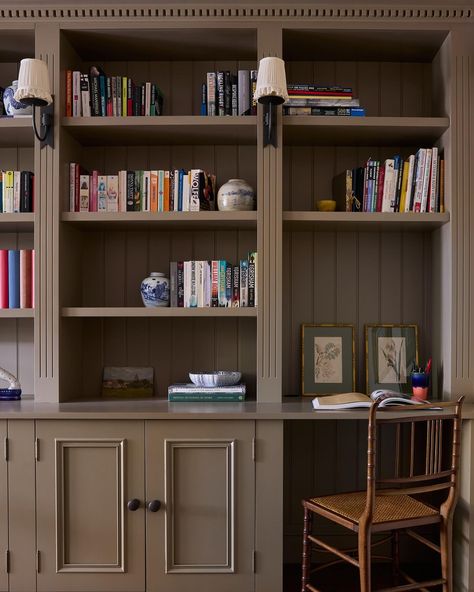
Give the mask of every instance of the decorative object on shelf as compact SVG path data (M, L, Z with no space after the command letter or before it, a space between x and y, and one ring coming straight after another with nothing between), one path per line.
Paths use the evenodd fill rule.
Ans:
M18 85L15 91L14 98L17 101L33 107L33 115L32 120L34 132L36 137L41 143L41 148L46 145L53 147L53 110L52 106L53 100L50 89L48 70L46 62L42 60L29 58L21 59L19 74ZM36 121L36 108L40 107L40 125L44 132L42 136L38 131Z
M19 382L13 374L2 368L0 368L0 380L8 381L9 385L8 388L0 388L0 400L17 400L21 398L21 386Z
M276 106L281 104L288 100L288 95L285 70L285 63L281 58L275 57L266 57L260 60L258 72L256 89L254 94L254 98L264 105L264 146L270 144L277 148L277 141L275 132L276 126Z
M9 116L28 115L32 115L32 107L23 102L21 102L15 98L15 94L17 90L18 86L18 80L14 80L10 86L6 87L3 94L3 101L6 115Z
M241 372L235 371L215 371L211 372L189 373L189 377L193 384L197 386L210 387L215 387L236 385L241 378Z
M366 372L367 392L371 392L377 389L387 389L406 393L410 393L410 375L415 368L418 357L418 330L417 325L386 325L365 325L365 334Z
M328 394L343 393L354 391L355 387L355 354L354 329L353 325L335 324L323 324L319 325L309 324L302 324L302 395Z
M411 374L412 390L413 394L413 398L421 401L425 401L428 397L429 384L430 380L431 368L431 364L432 362L430 357L424 369L423 366L415 367Z
M154 377L154 371L153 367L110 367L104 367L103 373L102 392L102 397L118 397L122 398L129 397L149 397L153 396Z
M334 200L319 200L317 201L316 202L316 207L318 211L322 211L331 212L336 210L336 201Z
M247 211L256 209L256 202L253 188L243 179L230 179L219 188L217 197L218 209L221 211Z
M141 284L141 294L143 302L146 307L165 307L169 306L169 278L164 275L166 274L159 272L151 272L149 277L145 278Z

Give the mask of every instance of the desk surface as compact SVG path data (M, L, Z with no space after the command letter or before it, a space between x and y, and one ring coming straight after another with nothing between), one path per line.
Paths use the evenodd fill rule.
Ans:
M310 397L291 401L286 400L281 403L257 403L253 402L235 403L188 403L183 402L169 403L163 400L117 401L106 401L58 403L36 403L30 400L0 402L0 419L165 419L170 420L177 419L264 420L349 420L367 419L368 409L359 409L328 411L313 411ZM463 419L474 419L474 404L464 404Z

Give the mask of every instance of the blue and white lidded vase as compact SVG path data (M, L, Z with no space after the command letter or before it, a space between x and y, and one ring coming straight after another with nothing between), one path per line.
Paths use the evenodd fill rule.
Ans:
M143 302L146 307L165 307L169 306L169 280L164 273L158 272L151 272L149 277L145 278L141 284L141 294Z
M19 102L14 99L14 95L17 89L18 85L18 81L16 79L12 84L5 89L3 95L3 101L6 115L10 116L23 115L32 115L32 106Z

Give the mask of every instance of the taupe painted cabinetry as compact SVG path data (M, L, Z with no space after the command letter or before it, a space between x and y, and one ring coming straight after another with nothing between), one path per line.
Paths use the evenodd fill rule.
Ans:
M187 589L215 589L240 592L253 590L254 492L254 465L252 454L255 427L253 421L76 421L45 421L37 421L38 454L37 465L37 545L40 556L36 590L47 592L79 592L160 590L170 592Z

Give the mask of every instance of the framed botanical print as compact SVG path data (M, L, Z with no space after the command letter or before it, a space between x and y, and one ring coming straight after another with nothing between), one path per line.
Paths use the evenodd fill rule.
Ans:
M355 362L354 329L353 325L302 324L302 395L307 396L351 392L355 390Z
M411 392L410 375L417 363L418 357L418 330L417 325L366 325L365 332L366 376L367 393L369 394L377 389L387 389L399 392L407 393Z

